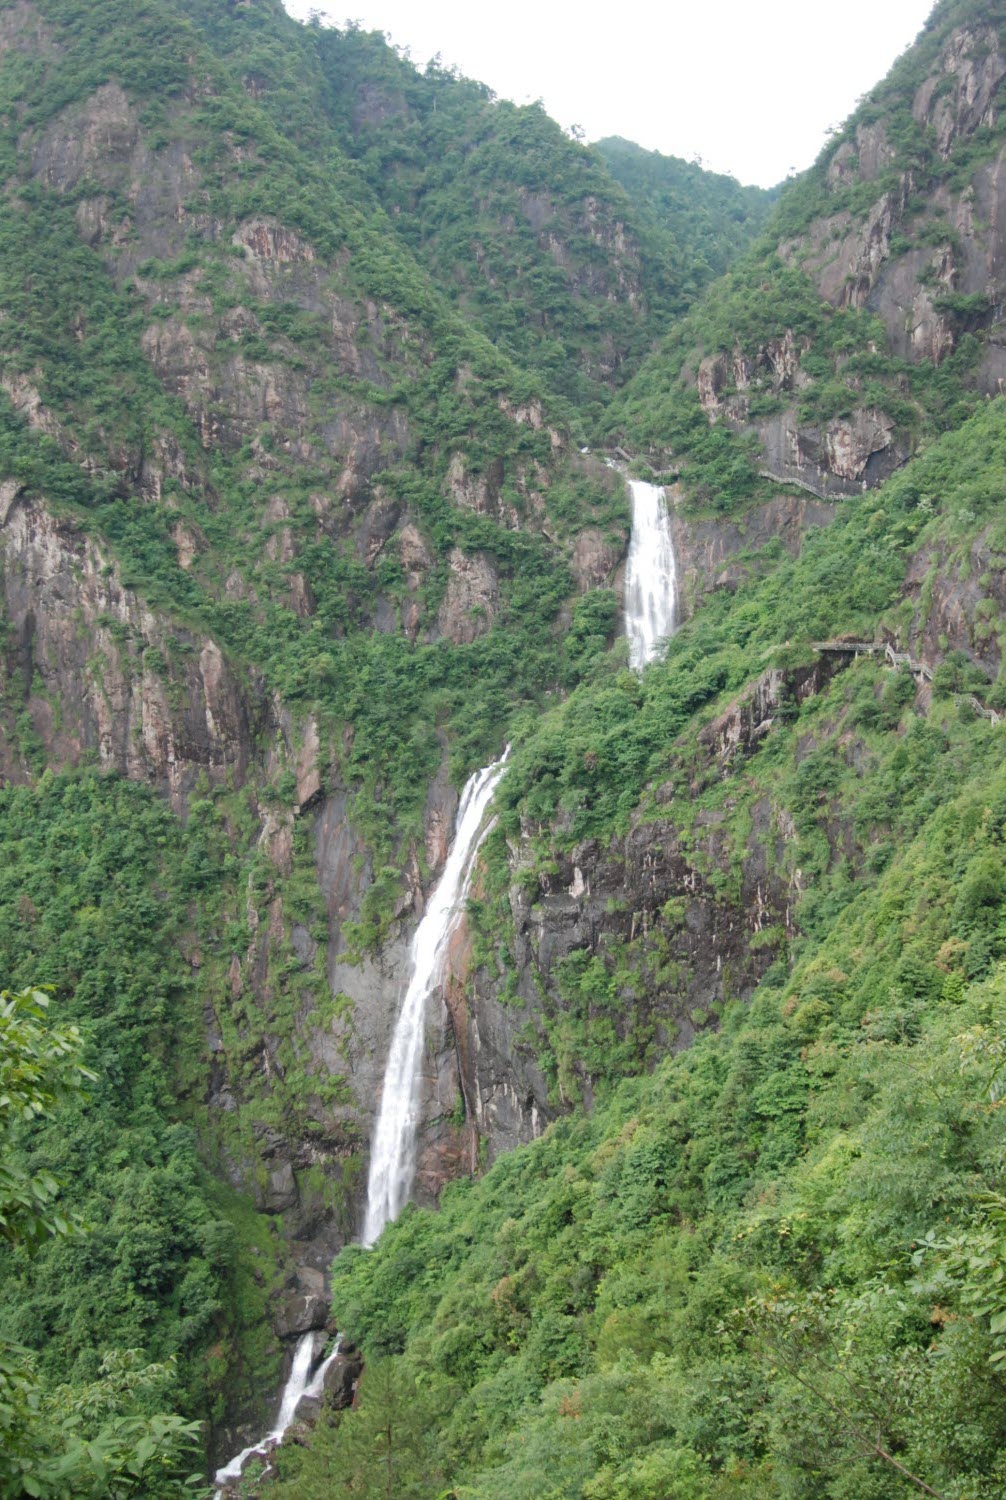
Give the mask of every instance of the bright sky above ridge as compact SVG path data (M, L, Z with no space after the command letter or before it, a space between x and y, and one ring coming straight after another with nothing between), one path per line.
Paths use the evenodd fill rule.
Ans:
M841 123L921 29L934 0L842 0L841 6L813 0L706 0L622 0L616 5L559 5L553 0L511 0L505 5L480 5L468 0L345 0L350 15L367 29L383 30L421 66L439 51L442 61L519 103L541 98L548 112L564 127L579 123L591 140L619 134L647 148L687 158L698 155L709 169L732 172L743 182L770 186L814 161L829 127ZM315 8L334 24L344 25L345 15L335 0L284 0L290 13L303 20Z

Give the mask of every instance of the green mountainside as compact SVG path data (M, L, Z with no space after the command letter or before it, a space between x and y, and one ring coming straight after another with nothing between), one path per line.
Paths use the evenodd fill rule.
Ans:
M899 1496L925 1484L939 1496L1002 1496L1006 1482L1000 1364L1004 1349L1002 1129L999 1106L1003 1040L1006 862L1001 726L977 717L966 695L980 676L963 653L940 666L926 707L909 670L866 656L815 680L813 652L774 646L781 636L812 638L831 624L853 639L899 611L907 560L927 546L970 556L975 525L999 547L1006 411L997 401L885 487L806 543L801 558L700 613L672 642L666 673L648 672L643 691L625 674L574 692L553 731L522 748L508 798L541 816L545 765L565 815L560 838L539 839L535 875L540 893L572 840L582 860L592 836L618 826L649 783L642 816L678 837L722 905L765 971L750 1003L727 997L688 1019L699 1033L688 1049L656 1063L654 1012L685 985L672 937L689 904L680 894L649 915L650 929L629 942L609 940L559 978L560 1005L542 1007L540 1043L558 1100L591 1092L597 1103L443 1196L439 1213L408 1212L370 1253L346 1250L332 1271L338 1324L376 1357L358 1409L284 1457L282 1496L324 1496L331 1473L360 1468L363 1493L377 1493L378 1431L392 1421L398 1492L425 1496L452 1482L478 1497L532 1497L543 1492L566 1496ZM783 688L770 726L724 763L709 725L769 658ZM750 869L770 905L773 879L788 891L788 913L752 910ZM418 1390L415 1427L402 1411Z
M535 108L518 108L435 64L421 72L374 33L293 23L276 0L3 0L0 4L0 537L3 555L0 672L0 979L12 992L53 985L48 1009L21 995L0 1004L0 1277L0 1496L167 1496L266 1429L295 1335L324 1323L320 1270L331 1261L332 1318L366 1363L354 1406L325 1402L313 1426L235 1494L624 1500L721 1497L987 1500L1006 1495L1006 1193L1001 1099L1006 1037L1006 791L1002 770L1006 609L1006 196L1002 196L1006 10L997 0L941 0L921 36L804 176L771 196L613 138L585 149ZM451 958L443 1015L429 1020L416 1197L370 1252L355 1246L380 1081L409 941L444 858L462 781L509 742L513 751ZM623 477L587 444L668 485L681 624L660 661L630 673L620 623L630 508Z
M693 497L723 510L745 505L783 479L825 495L848 495L887 476L933 434L958 424L984 397L999 393L1005 367L998 328L1002 276L995 249L1000 234L998 196L1002 134L994 101L1000 85L1002 6L939 4L917 42L866 98L809 172L787 189L760 240L696 310L674 327L609 415L609 429L686 473Z
M766 190L755 187L740 187L733 177L709 172L699 164L645 149L620 137L606 137L593 146L613 176L628 193L642 221L671 235L675 243L675 259L682 265L693 262L690 302L712 279L722 274L764 226L781 189Z
M0 432L7 550L3 695L4 982L54 984L60 1013L81 1023L97 1080L78 1119L29 1133L25 1169L56 1173L92 1232L6 1265L5 1334L37 1351L42 1384L95 1381L106 1348L178 1362L171 1399L216 1430L236 1410L262 1422L278 1373L278 1347L265 1309L290 1273L286 1241L326 1205L342 1238L353 1234L361 1146L344 1076L310 1049L341 1004L324 980L325 903L315 878L308 808L320 792L314 762L347 790L364 878L347 942L371 948L386 931L406 878L423 880L422 811L446 746L455 780L497 749L515 716L572 686L615 629L614 595L576 593L613 568L625 545L627 506L617 478L577 453L570 434L582 421L542 374L550 358L528 343L539 369L518 369L500 336L498 304L458 310L455 270L409 246L431 235L440 209L416 215L428 228L400 233L354 158L346 101L382 65L474 139L501 120L540 133L539 184L572 197L566 174L600 195L604 225L629 208L616 183L537 111L514 111L459 79L423 79L376 39L297 27L277 5L18 3L0 7L4 169ZM590 342L609 315L638 355L653 325L603 278L577 288L567 332ZM280 1235L271 1141L291 1139L318 1167L298 1174L298 1220ZM523 298L546 327L552 288L540 256ZM338 41L362 53L350 84ZM573 544L588 522L593 548L585 559ZM597 264L599 251L584 231L577 252ZM515 283L503 231L501 276Z
M386 45L379 33L324 29L318 43L327 85L328 114L340 131L340 141L391 218L396 230L448 296L522 366L542 372L552 389L590 412L635 369L655 340L752 238L767 210L770 194L657 155L653 170L657 184L623 169L602 141L594 150L573 142L538 106L520 107L497 99L485 87L432 64L422 73ZM675 176L670 192L660 180L661 167Z

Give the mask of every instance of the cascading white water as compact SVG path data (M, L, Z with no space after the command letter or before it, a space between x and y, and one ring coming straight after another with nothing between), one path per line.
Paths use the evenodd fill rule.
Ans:
M630 666L638 671L656 656L659 645L673 633L676 595L676 565L664 492L663 488L633 479L629 484L632 501L632 531L627 565L625 593L625 629L630 645Z
M324 1390L324 1378L328 1368L341 1350L338 1338L330 1354L313 1370L316 1337L314 1332L307 1332L298 1341L289 1377L283 1391L279 1411L273 1428L265 1438L243 1450L216 1472L215 1482L218 1487L239 1479L246 1462L254 1455L265 1456L280 1442L293 1421L301 1400L306 1397L319 1398Z
M363 1246L371 1246L386 1223L395 1218L406 1201L412 1183L417 1118L419 1067L425 1024L426 1000L442 981L448 941L457 924L470 884L476 854L491 826L484 817L509 755L509 745L501 759L471 777L463 790L456 821L455 835L443 872L415 934L410 954L410 980L392 1039L371 1162ZM246 1448L216 1472L215 1482L220 1487L239 1479L244 1465L253 1455L266 1455L281 1441L303 1398L322 1395L325 1373L339 1352L339 1342L313 1373L315 1333L306 1333L299 1341L273 1430L258 1443Z
M501 759L473 775L465 786L459 806L454 837L441 878L436 886L411 944L409 984L394 1031L385 1074L380 1110L372 1147L363 1246L372 1246L384 1226L398 1215L410 1193L415 1162L415 1144L418 1115L419 1069L424 1036L427 999L442 982L448 942L457 924L470 883L476 853L488 830L484 817L509 755L509 746Z

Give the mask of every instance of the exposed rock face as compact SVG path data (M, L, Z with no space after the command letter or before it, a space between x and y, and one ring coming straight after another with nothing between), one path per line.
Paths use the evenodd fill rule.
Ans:
M312 1060L320 1070L344 1074L352 1094L345 1104L328 1110L330 1121L341 1122L349 1140L369 1139L374 1128L392 1034L409 972L409 947L423 908L423 882L414 850L402 850L402 864L408 874L409 888L390 932L377 954L349 962L346 924L359 918L360 904L373 876L363 846L352 831L344 792L330 792L316 817L315 830L318 875L329 913L327 968L331 991L346 998L329 1031L317 1033L310 1040ZM443 1004L430 1007L420 1086L421 1124L417 1146L416 1198L426 1204L434 1203L445 1180L471 1169L472 1155L468 1131L454 1122L462 1090L450 1013ZM428 794L425 815L425 849L429 870L426 887L440 874L453 834L458 797L448 781L446 759ZM354 1210L362 1217L364 1181L358 1183ZM358 1232L355 1221L348 1233Z
M32 158L33 172L47 185L64 192L85 178L104 187L116 184L120 176L120 165L137 147L139 140L138 112L117 83L111 82L101 86L85 104L74 108L48 129L35 147Z
M447 1001L460 1068L460 1081L465 1109L465 1156L457 1163L460 1171L475 1171L480 1137L486 1142L489 1159L537 1137L550 1117L546 1081L532 1049L523 1038L525 1026L533 1021L534 1007L524 1002L503 1005L485 975L473 972L471 936L464 918L453 937L448 964Z
M505 1007L495 997L495 984L480 972L473 980L466 1088L493 1150L531 1138L564 1105L563 1097L550 1095L536 1060L513 1041L518 1028L534 1023L542 1007L555 1016L564 1008L559 979L561 962L576 952L602 957L611 942L635 944L645 973L649 928L663 925L665 962L677 978L670 985L655 978L644 979L644 989L625 996L625 1014L617 1023L620 1034L631 1025L649 1025L663 1047L687 1046L697 1026L692 1012L706 1011L726 997L744 997L752 991L771 958L769 951L749 948L751 935L765 927L790 927L793 892L769 871L763 843L780 838L767 807L752 833L738 900L720 896L702 871L723 867L729 859L717 816L700 816L697 848L686 849L672 823L635 821L628 834L604 846L591 839L555 859L555 871L543 880L536 895L516 883L511 892L520 1005ZM681 920L668 937L665 910L669 901L681 902ZM580 1079L589 1103L589 1077Z
M938 664L949 652L962 652L994 679L1000 672L1002 652L996 622L1006 610L1006 572L1001 554L991 545L988 528L978 534L964 559L930 547L922 550L913 558L906 580L908 593L918 607L906 642L915 654L931 665Z
M779 540L791 555L798 555L805 533L812 528L829 522L836 514L836 505L805 496L779 496L736 517L695 518L678 508L676 487L667 490L672 538L676 557L679 598L688 611L694 608L701 595L715 588L733 589L758 569L757 553L772 541Z
M779 253L789 264L798 264L813 277L822 296L836 306L863 307L882 318L891 352L913 362L938 362L954 349L960 329L952 316L938 306L940 297L950 293L988 297L987 327L1006 292L1006 219L1000 186L1003 158L979 164L963 189L940 186L926 210L930 218L950 221L946 243L891 252L897 230L913 219L912 173L901 173L896 186L881 193L861 223L846 210L817 220L802 240L780 245ZM957 143L996 122L1006 63L993 28L961 28L951 33L935 69L919 88L912 105L917 125L934 129L939 154L947 160ZM896 159L882 121L857 127L855 142L843 142L828 165L827 183L835 191L884 177ZM994 370L979 374L980 389L994 389L1001 372L1001 356Z
M906 460L908 453L905 443L894 438L895 424L876 408L859 408L848 418L835 418L823 428L800 424L795 408L788 408L777 416L762 422L758 429L763 445L766 477L799 485L823 501L855 494L885 479Z
M792 824L765 798L754 807L750 832L738 866L719 812L700 813L687 839L676 829L669 785L656 794L669 812L634 816L628 833L605 844L591 838L570 850L554 850L547 870L529 890L525 841L511 847L513 947L517 994L503 1002L499 980L487 970L472 968L470 939L463 925L454 937L448 995L468 1116L487 1141L490 1156L533 1138L567 1101L551 1091L527 1038L545 1016L560 1017L566 1005L560 978L563 961L577 952L602 959L612 943L629 945L639 965L642 982L624 995L624 1011L615 1021L621 1035L640 1023L664 1047L684 1047L722 999L748 997L770 964L781 935L794 933L794 908L801 890L799 869L787 869L784 845L796 835ZM701 733L693 771L695 790L756 750L779 717L822 688L843 663L824 658L798 671L769 670ZM650 930L660 934L659 963L649 967ZM583 1096L590 1103L590 1081L579 1068ZM735 871L727 885L715 875Z
M888 140L884 122L878 121L871 124L861 124L857 127L855 145L850 142L843 143L835 153L829 165L827 174L829 186L835 189L856 181L871 182L894 163L897 155Z
M826 427L824 437L829 470L839 478L849 481L861 481L872 458L890 448L895 424L876 408L864 409L860 408L850 418L834 419Z
M973 166L964 182L949 176L920 207L916 175L890 137L883 119L859 123L854 136L839 143L826 167L825 180L836 200L833 212L821 214L796 238L778 244L779 259L809 275L822 299L838 309L860 309L877 316L884 328L887 353L908 362L938 364L953 352L966 332L987 334L983 360L966 379L986 394L1001 391L1006 381L1006 339L994 331L1006 302L1006 195L1003 191L1004 154ZM818 424L800 417L799 404L790 398L811 382L802 365L810 345L788 330L757 348L708 351L693 372L700 400L710 422L722 421L758 439L767 475L800 484L825 500L880 483L910 455L910 439L873 398L842 418ZM933 130L939 154L946 160L977 131L996 126L1006 65L995 28L978 26L957 28L948 38L934 68L913 98L916 125ZM864 213L849 191L876 183L876 198ZM751 398L777 397L781 406L772 416L760 415Z
M948 40L941 54L939 72L927 78L917 91L913 104L913 116L919 125L931 125L935 131L939 153L946 159L954 142L959 136L972 134L977 128L994 126L997 115L996 98L1000 84L1006 75L1006 58L999 49L998 33L992 28L966 28L957 29Z
M799 265L814 279L823 298L836 307L865 307L890 252L891 237L906 208L911 186L907 177L901 180L897 189L883 193L859 224L847 211L815 221L806 241L780 245L780 258Z
M721 352L704 358L700 363L696 377L699 398L710 420L715 422L721 415L737 424L747 419L751 388L770 391L774 395L798 389L808 382L800 368L800 361L808 346L807 340L798 342L790 328L780 338L767 341L752 354L746 354L738 344L730 355ZM720 400L725 390L730 392L726 399Z
M456 453L451 460L446 477L447 489L454 503L496 520L514 530L519 529L520 517L515 507L503 501L501 492L504 476L503 462L495 459L484 472L476 474L470 473L462 455Z
M29 55L50 55L57 50L51 29L39 13L37 7L28 0L15 0L0 15L0 59L10 52L22 52Z
M320 1295L296 1294L286 1299L274 1320L274 1326L280 1338L291 1338L298 1337L314 1329L320 1329L324 1327L328 1317L329 1305L327 1298Z
M266 719L261 706L249 702L216 643L168 625L119 582L117 571L93 542L38 504L17 497L8 486L0 524L5 612L11 627L4 668L7 679L24 698L33 727L45 747L47 763L55 767L75 765L92 756L101 768L158 785L178 807L202 770L216 781L232 774L241 782L252 758L254 738ZM12 781L26 780L30 774L17 749L17 737L9 724L3 737L2 774Z
M584 593L592 589L608 585L623 558L625 549L623 539L612 540L596 527L586 527L579 532L575 539L570 564L579 592Z
M338 1357L332 1361L325 1373L324 1386L326 1404L337 1410L344 1409L352 1404L355 1388L363 1369L363 1363L358 1355L347 1354Z
M750 401L755 391L781 397L799 391L809 383L800 363L809 345L787 330L784 335L763 345L751 356L737 346L731 355L720 353L703 358L695 377L700 401L711 423L722 420L735 428L756 434L764 454L765 472L769 478L799 484L823 500L855 493L866 485L878 482L906 460L907 448L895 438L895 424L878 408L859 408L846 418L835 418L822 428L800 421L796 403L787 404L776 416L751 418ZM938 328L929 330L930 340L938 339Z
M454 547L449 556L450 574L445 595L438 616L439 632L456 644L470 643L490 629L498 609L498 577L492 561L484 554L469 555Z
M788 674L777 668L766 672L738 696L726 711L708 724L700 733L699 743L716 756L718 762L723 763L751 753L772 727L778 714L791 704L797 704L818 692L836 669L835 659L826 659L800 671Z
M419 366L425 337L388 306L345 294L345 265L326 263L301 233L275 218L257 213L233 226L210 213L211 191L197 162L201 135L182 100L175 109L171 144L153 147L144 136L137 107L116 83L107 83L81 104L68 108L30 141L32 169L36 179L60 193L77 193L85 182L103 191L79 199L75 215L81 236L101 253L118 286L129 285L158 313L145 332L142 346L166 390L181 400L205 446L235 452L250 444L260 473L305 463L329 471L337 499L354 503L369 497L371 475L403 456L412 438L403 404L367 404L355 394L340 391L321 404L308 398L312 383L332 371L375 387L388 387L392 366L400 377ZM149 263L175 261L189 239L210 242L228 238L239 254L229 262L229 310L217 314L197 272L159 280L144 274ZM314 369L292 359L283 338L267 337L253 307L264 302L293 306L315 318L328 343ZM313 606L305 579L290 580L295 612L309 614ZM127 203L126 215L112 216L112 201ZM232 166L240 170L240 148L234 147ZM171 316L162 316L164 301L172 304Z

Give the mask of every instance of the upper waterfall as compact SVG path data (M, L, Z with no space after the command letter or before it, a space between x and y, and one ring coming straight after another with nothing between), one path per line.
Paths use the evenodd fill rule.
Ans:
M632 499L632 531L627 564L625 592L625 631L630 643L630 667L639 670L654 658L660 645L673 631L675 620L676 588L676 566L664 491L662 487L631 479L629 486Z
M385 1225L397 1216L407 1199L412 1183L418 1115L419 1068L425 1027L427 997L441 984L449 939L457 924L469 888L475 855L488 830L484 816L504 769L509 747L501 759L471 776L464 789L457 814L455 834L444 869L412 941L409 985L395 1027L385 1073L380 1110L372 1146L363 1245L372 1245Z

